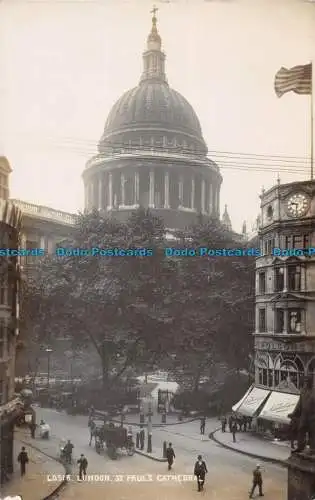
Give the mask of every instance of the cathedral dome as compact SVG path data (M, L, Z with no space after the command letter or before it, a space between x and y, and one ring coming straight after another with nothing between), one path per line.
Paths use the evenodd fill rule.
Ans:
M169 129L193 136L203 142L201 127L197 115L187 100L178 92L170 88L167 83L148 80L140 83L140 85L124 93L122 97L115 103L106 121L104 133L107 135L125 129L146 127L146 126Z
M102 149L109 145L127 144L131 141L136 144L138 139L144 135L140 132L147 132L149 128L152 135L162 136L159 132L165 135L171 135L176 144L182 146L186 144L188 148L207 153L207 147L202 136L202 132L198 117L189 102L178 92L169 86L165 74L165 56L161 49L161 39L156 27L156 19L155 14L152 20L152 28L147 40L147 51L143 54L144 70L139 85L125 92L114 105L109 114L105 125L104 132L98 147Z

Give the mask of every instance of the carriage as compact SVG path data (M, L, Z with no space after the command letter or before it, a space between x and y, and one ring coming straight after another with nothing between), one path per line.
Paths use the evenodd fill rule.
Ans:
M119 452L127 453L128 457L134 455L135 451L135 446L131 436L127 434L127 429L123 427L115 427L114 424L105 424L100 427L96 427L94 431L95 445L96 452L100 454L106 447L108 456L112 459L116 459Z

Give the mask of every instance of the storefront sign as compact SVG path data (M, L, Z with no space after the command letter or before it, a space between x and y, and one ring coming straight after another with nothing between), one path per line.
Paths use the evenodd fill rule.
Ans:
M311 352L309 353L315 352L315 341L291 342L285 342L269 340L268 341L261 339L255 338L255 348L260 350L267 351L273 351L296 352Z

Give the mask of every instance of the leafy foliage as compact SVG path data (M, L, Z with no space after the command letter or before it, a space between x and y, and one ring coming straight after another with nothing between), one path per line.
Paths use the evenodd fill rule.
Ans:
M131 369L146 372L154 366L166 366L178 374L188 374L190 387L198 389L201 377L208 376L215 365L223 360L237 369L246 366L250 343L253 285L252 281L253 259L245 257L195 257L169 258L165 256L166 232L162 222L148 211L140 209L125 223L106 218L97 211L80 215L73 240L68 242L68 249L113 248L151 249L151 257L92 257L82 252L78 255L50 256L40 261L29 276L23 304L26 325L29 330L43 336L37 342L53 344L55 337L71 337L75 346L93 345L101 360L103 384L107 387ZM177 247L233 248L241 245L214 219L207 224L201 223L178 235Z

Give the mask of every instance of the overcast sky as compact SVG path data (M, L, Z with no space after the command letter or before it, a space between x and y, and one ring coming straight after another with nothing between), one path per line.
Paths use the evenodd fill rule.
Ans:
M1 153L7 156L14 171L11 178L11 197L74 212L83 208L83 187L81 176L85 163L96 151L96 145L102 133L106 118L112 106L124 91L138 84L142 68L142 54L151 25L151 0L3 0L0 4L0 135ZM227 202L235 231L240 229L244 218L251 224L259 211L259 196L262 186L272 187L279 173L282 183L310 178L310 98L289 93L278 99L274 92L274 75L281 66L289 67L315 60L315 3L296 0L221 0L214 1L192 0L156 1L158 9L158 26L167 58L166 68L169 84L188 99L198 115L211 156L222 168L221 211Z

